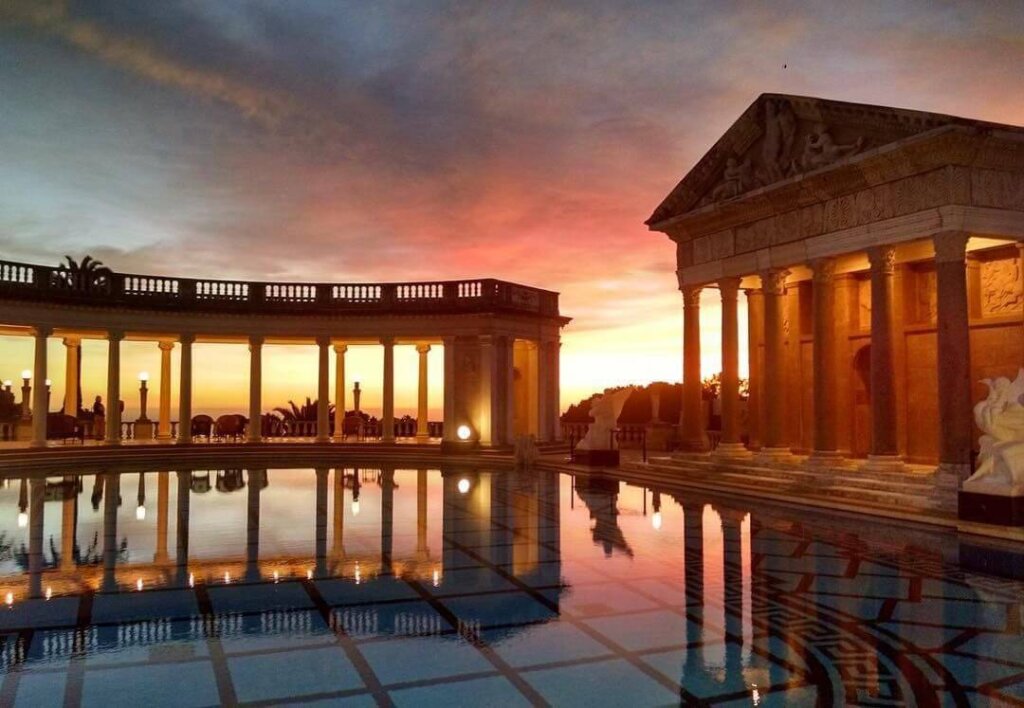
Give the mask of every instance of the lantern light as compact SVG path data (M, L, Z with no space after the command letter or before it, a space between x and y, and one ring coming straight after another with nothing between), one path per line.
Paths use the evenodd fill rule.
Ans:
M470 489L470 482L468 478L463 478L458 481L457 486L458 491L462 494L466 494Z
M136 519L140 521L145 520L146 516L146 507L141 504L136 507Z
M660 511L656 511L652 516L651 523L654 530L661 530L663 521L662 518L662 514Z
M138 380L141 382L147 382L149 379L149 373L146 371L140 371L138 375Z
M463 424L458 427L456 433L458 438L463 441L466 441L470 439L472 432L468 425Z
M27 369L26 369L21 372L21 374L22 378L27 381L27 380L31 379L32 375L32 371Z
M26 512L23 511L18 513L17 520L17 524L19 528L25 528L28 524L28 516Z
M45 380L45 384L48 388L49 387L52 385L52 380L48 378L46 379Z

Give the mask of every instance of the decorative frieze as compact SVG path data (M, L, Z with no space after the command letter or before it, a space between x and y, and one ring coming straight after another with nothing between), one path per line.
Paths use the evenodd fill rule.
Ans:
M1020 260L1016 258L981 262L982 316L995 316L1019 313L1024 307L1024 290L1022 290L1022 277Z

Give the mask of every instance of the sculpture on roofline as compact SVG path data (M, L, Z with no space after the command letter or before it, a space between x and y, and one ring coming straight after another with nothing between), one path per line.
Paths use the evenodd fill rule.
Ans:
M1005 377L981 380L989 387L989 395L974 407L975 421L984 434L980 437L980 450L976 472L962 485L965 491L987 494L1008 495L1024 494L1024 367L1013 381Z

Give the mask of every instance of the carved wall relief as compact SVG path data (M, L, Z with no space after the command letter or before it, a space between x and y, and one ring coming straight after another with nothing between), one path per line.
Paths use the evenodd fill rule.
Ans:
M933 323L937 321L937 286L935 270L919 270L915 272L915 294L914 323Z
M995 316L1020 312L1024 306L1024 295L1020 262L1017 258L981 262L982 316Z
M858 290L858 318L857 320L858 326L861 330L870 329L871 323L872 300L871 299L871 284L869 278L862 278L857 280Z

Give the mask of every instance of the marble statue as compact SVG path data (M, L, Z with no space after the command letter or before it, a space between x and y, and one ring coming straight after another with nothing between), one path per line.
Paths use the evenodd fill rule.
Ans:
M863 138L859 136L854 143L846 145L837 144L833 139L827 127L818 123L806 137L804 149L801 159L801 167L805 170L811 170L827 166L848 155L858 152L863 145Z
M980 450L976 472L963 484L963 489L969 492L1007 496L1024 495L1024 368L1020 368L1015 380L1011 381L1005 377L982 380L990 388L987 398L976 405L974 409L975 421L984 434L980 437Z
M752 188L752 165L749 157L741 163L734 157L729 157L724 169L722 182L712 191L711 200L716 201L737 197Z
M606 391L602 396L594 400L591 406L590 413L594 420L590 425L586 434L578 444L576 449L587 450L610 449L609 436L616 427L617 420L627 399L634 392L631 387L612 392Z

